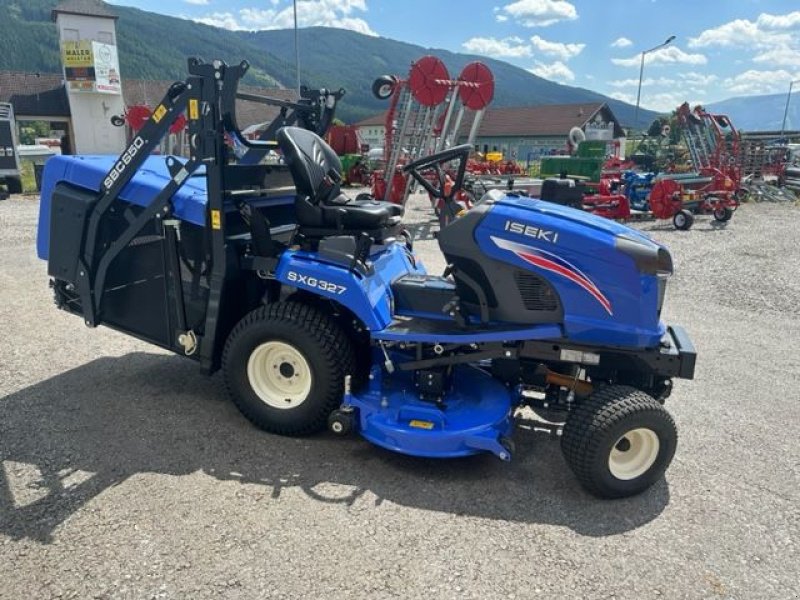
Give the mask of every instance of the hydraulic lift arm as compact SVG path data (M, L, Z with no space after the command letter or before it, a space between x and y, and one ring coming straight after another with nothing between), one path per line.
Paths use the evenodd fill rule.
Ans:
M293 102L268 97L244 93L236 93L236 99L260 103L265 105L281 107L280 114L259 134L259 142L271 142L275 140L277 131L283 127L297 125L314 132L324 138L333 120L337 104L345 94L345 89L340 89L335 92L326 89L314 90L302 87L300 100ZM264 157L267 151L254 148L250 148L244 156L240 159L239 163L245 165L258 164Z

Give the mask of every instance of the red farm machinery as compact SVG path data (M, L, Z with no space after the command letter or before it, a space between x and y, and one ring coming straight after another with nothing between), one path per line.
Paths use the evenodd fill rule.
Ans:
M717 222L729 221L738 206L742 174L740 145L741 137L728 116L709 113L699 106L692 109L685 103L677 109L677 121L687 148L693 172L687 173L664 173L655 178L649 199L650 210L657 219L671 219L677 229L686 230L692 226L696 214L712 214Z
M366 146L361 137L358 126L354 125L334 124L329 129L325 137L326 140L339 157L342 163L343 185L368 186L370 182L370 174L369 161L365 155Z
M480 62L468 63L456 79L451 78L444 63L436 57L426 55L413 63L407 78L383 75L374 82L372 90L377 98L390 101L385 120L384 168L372 172L372 194L375 198L403 205L414 188L414 181L402 170L402 166L423 157L446 149L456 144L461 131L468 131L466 143L473 144L486 108L491 103L494 93L494 78L488 67ZM460 198L469 209L468 197ZM435 201L431 196L431 201L436 209Z

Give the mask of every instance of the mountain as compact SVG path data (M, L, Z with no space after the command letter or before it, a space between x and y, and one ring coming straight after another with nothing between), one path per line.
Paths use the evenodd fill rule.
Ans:
M412 61L426 54L434 54L444 61L453 77L469 62L480 59L493 70L496 82L495 106L518 106L561 103L607 102L623 124L633 121L634 107L586 89L561 85L539 77L525 70L497 60L422 47L385 38L367 36L346 30L315 27L300 30L301 66L301 82L313 87L345 88L348 93L341 105L339 116L347 121L357 120L384 110L387 104L372 97L371 84L376 77L386 74L406 75ZM110 8L120 16L117 26L122 77L145 79L184 79L186 57L220 58L232 63L246 59L252 66L246 82L253 85L292 87L295 79L293 30L234 32L181 19L116 5ZM0 0L0 69L47 72L60 71L59 46L55 27L51 20L51 12L59 0ZM640 110L641 122L650 122L657 114L651 111Z
M728 115L737 128L744 131L780 131L787 100L787 93L770 95L737 97L707 105L706 109L713 113ZM786 124L786 130L800 130L800 88L794 90L787 115Z
M272 87L278 85L285 73L289 73L292 67L276 57L257 52L247 41L228 31L180 19L168 17L127 7L113 6L111 10L120 16L117 26L118 41L122 75L129 78L148 79L184 79L186 75L186 59L190 56L200 56L238 62L246 56L252 65L248 83ZM0 0L0 13L4 15L0 22L0 69L9 70L56 72L60 70L59 46L56 28L51 19L51 12L60 0Z
M407 75L411 62L426 54L433 54L443 60L451 76L456 77L467 63L478 59L488 65L494 74L496 83L494 106L517 106L588 102L607 102L623 124L632 123L635 110L633 106L586 89L562 85L539 77L523 69L495 59L451 52L446 50L425 48L412 44L384 38L368 36L347 30L319 27L300 29L299 38L301 51L300 64L313 72L335 74L335 82L319 82L329 86L341 86L352 93L350 113L359 116L367 116L386 109L386 103L373 98L369 92L373 80L378 76L386 74ZM255 32L239 32L240 36L249 40L263 51L273 54L292 64L294 60L294 33L290 30L270 30ZM658 113L640 109L641 123L649 123Z

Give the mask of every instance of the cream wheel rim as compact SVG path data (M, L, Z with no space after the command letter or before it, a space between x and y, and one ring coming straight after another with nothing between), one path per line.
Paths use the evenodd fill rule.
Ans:
M247 371L248 381L253 390L260 399L270 407L283 410L296 408L306 400L312 388L312 374L307 360L296 348L289 344L277 341L270 341L257 346L248 358Z
M641 476L651 468L657 459L660 447L660 442L656 433L646 428L637 428L626 433L617 440L611 450L608 462L610 473L619 480L631 480Z

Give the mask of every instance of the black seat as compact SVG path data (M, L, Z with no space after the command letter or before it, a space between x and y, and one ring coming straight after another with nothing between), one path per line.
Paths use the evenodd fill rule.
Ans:
M315 133L298 127L284 127L277 132L277 140L291 171L297 192L295 207L297 221L303 233L316 237L332 235L368 233L379 241L387 231L399 225L403 209L400 205L372 200L352 200L340 191L342 165L338 157L331 147Z

